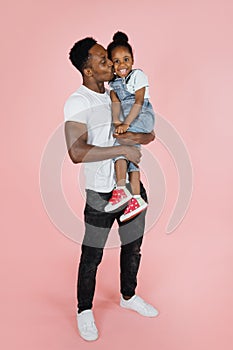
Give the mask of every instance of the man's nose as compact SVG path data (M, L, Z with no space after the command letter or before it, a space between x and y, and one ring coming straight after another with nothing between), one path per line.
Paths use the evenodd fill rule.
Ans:
M108 66L113 66L113 62L109 59L108 60Z

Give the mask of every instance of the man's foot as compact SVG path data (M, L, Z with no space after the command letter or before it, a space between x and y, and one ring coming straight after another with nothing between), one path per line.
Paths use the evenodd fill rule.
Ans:
M85 310L80 313L77 313L77 322L79 333L82 338L87 341L93 341L98 339L98 331L96 327L94 318L92 310Z
M115 210L119 208L128 202L132 197L131 193L130 193L126 187L119 187L115 189L114 189L112 193L112 196L109 201L105 208L105 212L110 212Z
M130 201L127 206L124 212L120 217L120 221L123 222L128 220L134 217L146 209L148 205L143 199L141 196L134 196Z
M133 310L137 312L143 316L148 317L154 317L158 316L159 313L157 309L156 309L151 305L145 302L143 299L136 295L135 295L128 300L126 300L121 296L120 302L120 306L127 309Z

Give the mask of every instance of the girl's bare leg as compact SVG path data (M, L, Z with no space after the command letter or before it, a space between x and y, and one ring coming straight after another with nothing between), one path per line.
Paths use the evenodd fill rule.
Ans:
M124 159L120 159L115 162L115 167L116 179L117 185L118 187L127 185L126 184L126 180L127 166L127 161Z
M140 195L140 171L132 171L134 172L129 172L129 178L131 186L133 196L134 195Z

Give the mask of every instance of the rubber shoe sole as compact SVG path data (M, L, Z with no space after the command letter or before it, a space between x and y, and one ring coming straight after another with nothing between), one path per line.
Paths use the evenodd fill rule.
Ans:
M151 305L145 302L143 299L136 295L134 295L131 299L127 300L123 299L122 295L120 301L120 306L123 308L135 311L136 312L145 317L155 317L159 315L159 311L156 309Z

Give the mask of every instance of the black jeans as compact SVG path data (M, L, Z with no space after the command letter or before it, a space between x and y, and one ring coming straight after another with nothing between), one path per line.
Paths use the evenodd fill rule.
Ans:
M77 289L78 309L79 313L87 309L91 309L95 290L97 268L102 259L103 253L103 249L107 240L110 230L115 220L118 221L121 244L120 267L121 294L127 296L134 296L137 283L137 275L141 256L140 252L144 231L146 210L130 220L124 223L119 222L119 218L125 209L112 213L108 213L104 212L104 208L111 196L111 193L99 193L91 190L87 190L86 206L84 211L85 225L85 233L83 241L80 261L79 265ZM146 202L147 200L146 191L141 183L141 195Z

